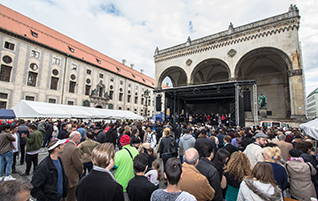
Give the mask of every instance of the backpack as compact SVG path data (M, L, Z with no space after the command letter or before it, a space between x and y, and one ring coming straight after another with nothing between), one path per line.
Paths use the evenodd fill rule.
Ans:
M173 157L177 157L178 156L177 149L177 145L174 139L170 137L171 141L170 142L170 154L174 155L173 156Z

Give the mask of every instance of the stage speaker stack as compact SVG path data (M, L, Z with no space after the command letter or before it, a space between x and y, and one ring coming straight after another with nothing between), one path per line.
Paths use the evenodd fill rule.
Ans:
M251 95L249 90L244 90L246 91L243 91L244 111L251 111L251 97L250 97Z
M156 110L157 112L161 111L161 96L158 95L156 98Z

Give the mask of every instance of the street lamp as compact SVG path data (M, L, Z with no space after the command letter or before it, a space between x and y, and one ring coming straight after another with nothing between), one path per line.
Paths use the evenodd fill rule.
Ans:
M147 120L148 114L148 100L150 91L148 89L144 91L145 103L144 107L145 105L145 113L144 113Z

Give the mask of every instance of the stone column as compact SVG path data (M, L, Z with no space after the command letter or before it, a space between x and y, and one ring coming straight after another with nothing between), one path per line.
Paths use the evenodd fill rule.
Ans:
M289 84L291 113L291 118L295 120L304 120L305 118L305 112L304 93L303 78L302 73L302 69L298 69L300 70L293 70L289 72Z

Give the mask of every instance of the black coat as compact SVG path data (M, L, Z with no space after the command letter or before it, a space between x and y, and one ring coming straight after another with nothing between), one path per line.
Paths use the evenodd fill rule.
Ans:
M58 172L50 156L47 156L36 168L36 169L32 178L31 184L33 185L33 190L32 188L31 193L32 197L37 198L38 201L51 201L49 200L55 201L57 198L58 193L57 188L58 176ZM61 164L63 175L63 193L62 197L66 197L67 196L68 186L68 180L66 176L64 171L63 164L60 158L58 158Z
M220 181L219 174L218 170L214 167L211 161L204 157L201 157L197 166L196 167L200 172L202 174L206 177L209 182L211 186L215 191L215 196L213 199L213 201L221 201L223 200L222 195L222 191Z
M105 143L106 141L106 133L102 130L100 130L96 135L96 141L98 141L100 143Z
M76 195L77 201L86 201L90 200L95 201L105 201L103 200L112 201L124 201L124 197L123 190L122 186L115 181L113 179L110 174L105 172L99 171L92 169L90 173L88 175L81 179L77 187L76 191Z
M171 153L172 149L171 151L171 144L176 142L175 141L172 137L163 137L161 140L158 151L160 153L160 157L162 158L162 154L167 153Z
M56 138L61 139L65 139L65 138L67 131L63 129L62 128L59 132L58 137Z
M45 136L47 136L51 138L53 130L53 125L49 124L47 124L45 134Z
M106 136L106 142L109 142L114 144L115 146L117 137L117 133L116 129L112 128L111 128L107 131Z
M148 179L144 176L140 176L136 175L135 177L130 180L127 187L127 191L130 201L149 201L151 197L151 195L157 188L155 185L148 181Z
M221 149L225 149L226 150L229 152L229 159L231 155L234 151L235 152L240 150L235 146L231 144L226 144L226 145L221 148Z

